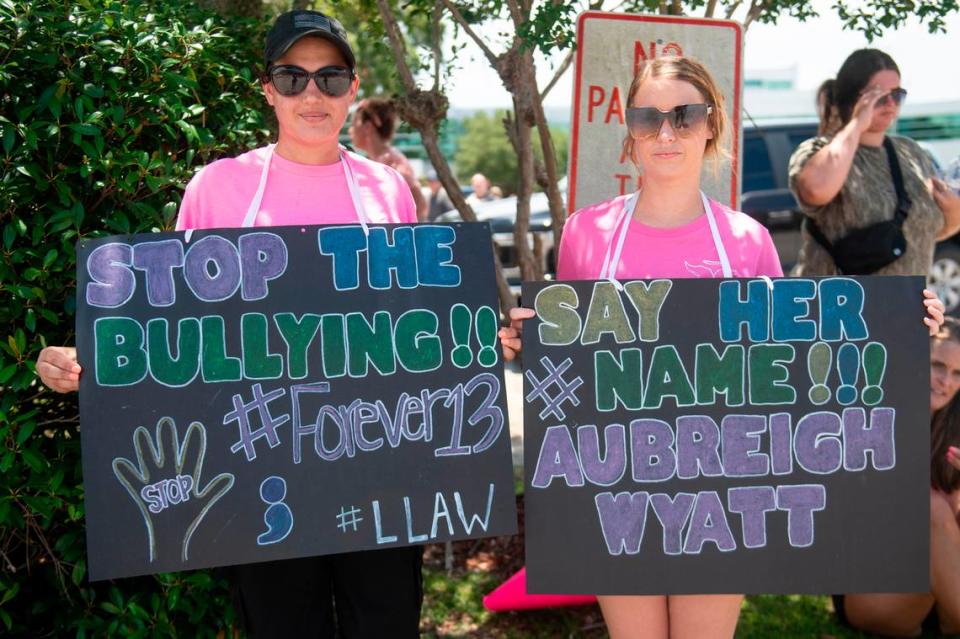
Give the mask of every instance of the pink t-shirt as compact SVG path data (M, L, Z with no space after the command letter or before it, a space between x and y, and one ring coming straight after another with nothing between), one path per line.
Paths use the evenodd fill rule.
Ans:
M631 219L615 276L620 279L723 277L722 268L706 214L682 226L668 229L651 227ZM557 273L558 280L602 279L601 270L609 247L616 242L620 229L617 223L629 194L576 211L567 221L562 235ZM722 242L728 257L733 277L782 276L782 270L776 250L766 228L746 214L734 211L710 199Z
M286 160L274 152L270 167L265 191L254 226L268 226L357 223L358 218L349 190L342 162L329 165L305 165ZM177 230L240 227L259 184L262 169L268 153L268 147L262 147L233 158L221 159L202 168L187 185L176 224ZM345 152L346 157L357 183L360 200L370 223L413 223L417 221L415 206L409 188L402 177L388 166Z

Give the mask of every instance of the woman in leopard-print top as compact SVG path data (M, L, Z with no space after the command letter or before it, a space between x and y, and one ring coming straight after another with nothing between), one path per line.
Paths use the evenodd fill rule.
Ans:
M855 229L893 218L898 201L883 142L887 130L896 119L907 92L900 86L900 71L890 55L876 49L861 49L851 54L842 65L835 79L827 80L819 89L820 134L802 143L790 158L789 183L802 211L813 220L832 243ZM905 137L890 136L900 166L906 192L912 203L903 227L908 246L905 254L875 273L885 275L926 275L931 265L936 242L960 230L960 198L936 177L931 160L915 141ZM838 270L828 251L805 230L795 275L824 276L837 274Z

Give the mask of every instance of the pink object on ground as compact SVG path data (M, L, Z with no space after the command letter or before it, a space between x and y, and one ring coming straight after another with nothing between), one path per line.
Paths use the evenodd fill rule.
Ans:
M540 595L527 593L525 568L523 568L483 598L483 603L486 609L495 612L568 606L583 605L597 602L594 595Z

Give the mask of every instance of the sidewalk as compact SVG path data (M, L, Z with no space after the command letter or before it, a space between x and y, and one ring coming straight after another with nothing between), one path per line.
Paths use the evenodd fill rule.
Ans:
M516 360L504 364L505 390L508 406L509 424L512 448L514 471L522 477L523 465L523 377L521 367Z

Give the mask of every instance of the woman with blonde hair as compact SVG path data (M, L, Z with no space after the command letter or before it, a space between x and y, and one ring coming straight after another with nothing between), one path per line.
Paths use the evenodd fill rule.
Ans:
M558 280L683 278L690 277L781 277L780 261L768 231L754 219L707 197L701 190L701 173L705 161L722 162L727 156L722 145L727 126L723 96L706 68L692 58L665 56L640 65L628 91L626 115L627 133L623 149L643 174L642 188L635 193L610 199L575 212L566 223L559 252ZM735 631L743 594L706 595L597 596L612 639L655 638L728 639ZM511 326L500 330L505 359L512 359L521 348L522 321L535 316L532 309L519 308L511 310ZM942 318L942 304L934 298L924 301L934 317L923 320L934 330Z

